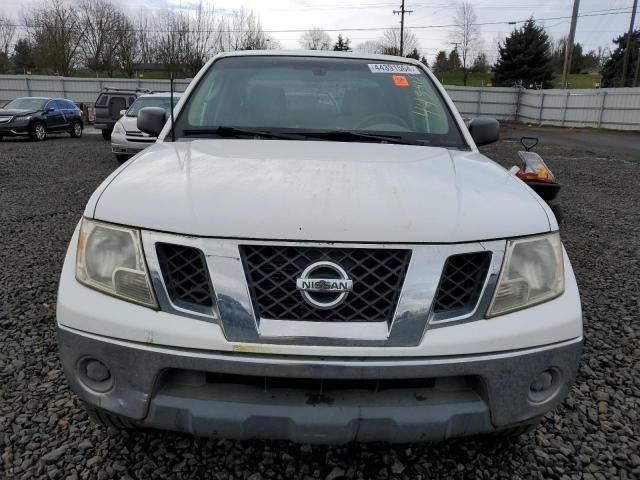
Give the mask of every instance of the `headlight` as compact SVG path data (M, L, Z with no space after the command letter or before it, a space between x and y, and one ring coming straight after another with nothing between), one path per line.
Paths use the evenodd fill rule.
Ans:
M112 133L125 135L125 130L123 126L120 122L116 122Z
M13 121L11 123L12 125L17 126L27 125L31 119L31 116L23 116L21 117L14 117Z
M559 234L556 232L551 234L510 240L508 241L501 271L487 316L492 317L528 307L550 300L564 293L564 267L562 246Z
M139 230L83 219L81 225L76 258L76 278L83 284L114 296L133 302L153 308L158 308L152 289L141 245Z

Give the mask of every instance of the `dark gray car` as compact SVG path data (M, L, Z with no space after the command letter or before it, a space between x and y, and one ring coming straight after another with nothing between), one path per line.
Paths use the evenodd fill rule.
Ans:
M73 137L81 137L83 129L82 112L74 102L67 99L43 97L21 97L13 100L0 110L0 138L11 136L27 136L38 141L45 140L48 134L63 133L68 133Z
M121 117L120 112L129 108L140 95L144 94L153 93L150 89L122 89L110 87L105 87L96 100L95 105L95 117L94 128L102 130L102 136L104 140L110 140L112 131L117 120Z

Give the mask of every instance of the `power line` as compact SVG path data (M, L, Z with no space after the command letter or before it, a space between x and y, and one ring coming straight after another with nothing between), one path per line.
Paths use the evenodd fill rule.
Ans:
M247 30L222 29L210 30L190 30L178 29L174 30L158 29L124 28L111 28L106 31L125 32L167 33L243 33ZM383 27L364 27L323 29L324 31L329 32L370 31L383 31L389 29L388 25ZM590 13L586 12L578 15L578 18L628 14L632 11L628 6L625 11L613 11L605 10L592 12L602 12L600 13ZM525 19L496 21L490 22L479 22L471 24L475 26L498 25L510 25L527 22L529 18ZM462 24L434 24L433 25L411 26L406 29L419 30L458 27ZM281 29L279 30L262 30L263 33L304 33L309 29ZM531 18L537 22L553 20L560 20L571 19L571 16L558 16L554 17ZM26 24L6 24L18 28L29 28L30 26ZM52 29L67 29L71 27L57 27L53 26Z

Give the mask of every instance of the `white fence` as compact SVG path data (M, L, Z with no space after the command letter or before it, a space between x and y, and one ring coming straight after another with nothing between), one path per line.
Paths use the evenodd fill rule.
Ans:
M633 130L640 131L640 88L605 89L541 90L529 90L513 88L447 86L446 89L462 115L467 118L482 115L494 116L499 119L547 125ZM64 97L79 102L92 104L104 86L120 88L146 88L158 91L169 91L169 80L135 79L84 78L44 76L0 75L0 102L21 96L41 96ZM181 79L175 81L176 91L183 92L191 80Z
M169 91L169 80L154 79L93 78L80 78L72 77L24 75L0 75L0 100L9 100L17 97L26 96L63 97L78 102L93 104L101 90L106 86L129 89L142 88L158 91ZM173 84L177 92L183 92L191 81L188 79L176 79Z
M462 115L468 117L487 115L502 119L535 124L574 127L586 127L640 131L640 88L547 90L529 90L514 88L483 88L447 86L446 89Z

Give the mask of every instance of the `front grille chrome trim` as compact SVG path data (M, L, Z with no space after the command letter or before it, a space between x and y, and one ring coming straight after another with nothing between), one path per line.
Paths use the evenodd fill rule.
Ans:
M494 290L497 277L501 268L506 242L502 240L444 245L422 244L371 244L269 241L191 237L143 230L142 239L151 277L161 309L170 313L219 324L227 340L243 344L290 344L294 345L407 347L419 345L427 329L482 319ZM304 322L288 319L256 319L239 246L249 244L256 245L299 246L324 248L401 249L411 250L411 258L405 274L404 281L390 324L383 322L355 322L348 326L349 322ZM207 314L186 310L172 304L167 294L155 250L155 244L161 242L195 247L203 252L215 296L216 310ZM492 252L490 268L476 310L462 317L440 319L433 316L432 306L446 260L452 255L476 252L485 250Z
M398 248L364 248L291 246L242 244L240 250L253 304L261 323L263 319L278 320L290 318L300 321L333 322L370 322L385 321L391 323L411 257L411 250ZM352 288L340 304L326 308L310 305L296 287L297 279L310 265L335 264L352 283Z

